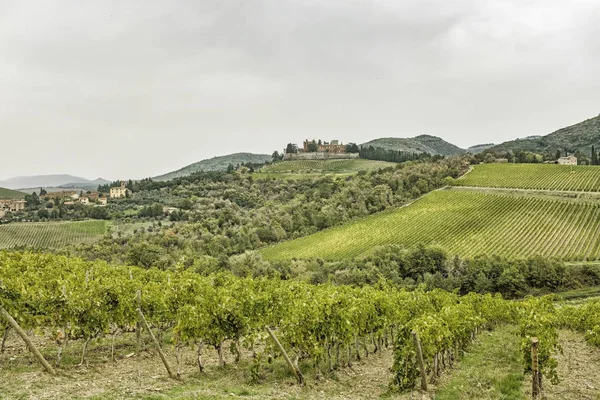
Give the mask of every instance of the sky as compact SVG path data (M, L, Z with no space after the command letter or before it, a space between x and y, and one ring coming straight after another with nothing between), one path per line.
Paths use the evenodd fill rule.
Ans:
M309 137L360 143L379 137L407 137L423 134L435 135L462 147L548 133L600 114L600 2L596 0L371 0L195 0L41 1L0 0L0 180L14 176L67 173L92 179L141 178L165 173L205 158L237 152L269 153Z

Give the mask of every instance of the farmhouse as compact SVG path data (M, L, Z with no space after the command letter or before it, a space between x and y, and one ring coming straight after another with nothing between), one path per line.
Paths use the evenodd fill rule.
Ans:
M81 204L88 205L89 203L89 198L84 196L80 198L79 201Z
M107 205L107 198L105 197L100 197L99 196L98 201L99 204L104 206Z
M14 212L23 211L25 208L26 203L25 200L0 200L0 218L4 218L5 217L7 212Z
M566 157L562 157L557 160L557 163L561 165L577 165L577 157L572 156L568 156Z
M124 181L121 181L121 185L118 187L111 187L110 190L110 198L124 198L128 196L130 191L126 188L125 183Z
M0 208L2 208L6 211L16 212L25 210L26 201L24 200L0 200Z

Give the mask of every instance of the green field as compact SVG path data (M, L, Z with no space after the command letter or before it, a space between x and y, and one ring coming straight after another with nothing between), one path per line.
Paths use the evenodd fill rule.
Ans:
M24 223L13 223L4 225L0 225L0 249L18 246L29 246L37 248L57 248L64 247L71 244L90 243L94 242L107 232L108 221L95 221L71 222L64 222Z
M600 191L600 166L573 166L541 164L482 164L475 167L470 173L455 181L456 186L467 186L501 188L532 189L562 191L585 191L596 192Z
M263 249L262 254L268 260L317 257L332 260L343 259L367 255L377 246L389 244L412 246L419 243L438 245L452 253L467 257L479 254L495 254L513 257L520 257L534 255L554 256L567 260L600 260L600 204L562 200L454 190L432 192L409 206L392 211L382 213L308 236Z
M4 188L0 188L0 199L22 199L24 198L26 194L25 193Z
M339 160L308 160L284 161L267 166L261 169L259 173L330 173L338 173L357 172L361 170L367 170L387 167L397 165L394 163L381 161L358 159L343 159Z

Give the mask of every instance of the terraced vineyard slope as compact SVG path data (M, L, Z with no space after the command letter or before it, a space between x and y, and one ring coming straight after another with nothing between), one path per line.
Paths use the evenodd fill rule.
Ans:
M442 190L426 196L409 206L389 212L385 212L344 225L264 249L261 254L269 260L318 257L331 260L337 260L366 255L379 245L396 244L411 246L421 243L439 245L452 253L467 257L485 253L519 257L535 255L553 256L568 260L600 260L600 204L592 202L574 202L566 200L453 190Z
M0 249L11 248L17 246L29 246L37 248L60 248L71 244L88 243L93 243L107 232L108 222L104 221L84 221L82 222L63 222L23 223L16 223L0 225Z
M397 165L394 163L381 161L358 159L341 159L339 160L300 160L279 162L265 167L260 170L261 173L334 173L357 172L361 170L365 170L383 168Z
M545 190L564 191L585 191L596 192L600 191L600 166L572 166L548 164L482 164L475 167L470 173L455 181L454 185L461 186L488 187L497 188L511 188Z

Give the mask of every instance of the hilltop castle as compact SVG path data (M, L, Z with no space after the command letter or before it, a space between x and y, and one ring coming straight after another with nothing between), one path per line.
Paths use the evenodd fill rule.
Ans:
M318 142L306 140L303 143L303 151L308 154L309 150L309 145L315 142L317 146L316 148L316 152L323 153L341 154L346 153L346 146L342 143L337 140L333 140L330 142L322 142L319 140Z

